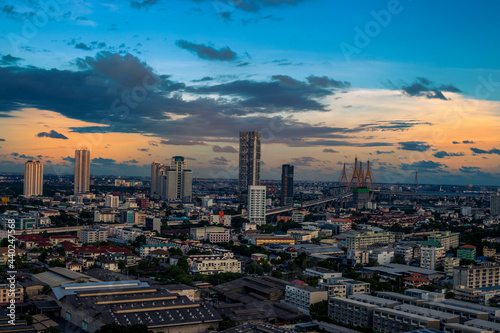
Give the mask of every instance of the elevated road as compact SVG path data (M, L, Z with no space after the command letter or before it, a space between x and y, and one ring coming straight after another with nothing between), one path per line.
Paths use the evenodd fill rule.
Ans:
M54 233L75 232L82 229L88 228L91 227L87 225L83 225L81 226L73 226L67 227L51 228L53 227L46 228L34 229L20 230L16 230L16 235L25 234L38 234L43 232L47 232L49 234Z

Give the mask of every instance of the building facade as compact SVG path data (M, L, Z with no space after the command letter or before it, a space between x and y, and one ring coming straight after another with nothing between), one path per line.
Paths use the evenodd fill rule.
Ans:
M43 193L43 164L39 161L34 161L30 160L25 163L24 182L24 197L41 196Z
M444 247L440 246L440 242L425 241L427 242L422 242L421 247L420 267L433 270L441 263L445 255Z
M292 285L287 285L285 291L285 302L294 306L298 308L304 313L309 314L309 307L313 304L328 299L328 291L320 290L310 286L297 284Z
M240 134L239 166L239 180L238 184L240 192L246 192L249 186L256 186L260 185L260 170L261 148L261 131L242 131Z
M500 215L500 195L498 194L494 195L491 195L490 198L490 214L493 215Z
M76 194L81 193L85 193L89 192L90 186L90 150L86 149L75 150L75 159L74 182L74 193Z
M449 231L445 231L437 234L429 235L428 240L431 241L439 242L442 247L444 247L445 252L451 250L449 249L455 248L459 246L459 233L453 233Z
M281 200L280 204L283 206L290 205L293 203L293 192L294 166L287 164L282 165L281 189Z
M248 219L250 223L254 223L258 225L266 224L266 186L248 186Z
M346 244L348 250L357 250L366 249L370 246L376 243L395 243L395 236L393 233L385 231L379 232L369 231L365 231L367 232L353 234L346 237Z

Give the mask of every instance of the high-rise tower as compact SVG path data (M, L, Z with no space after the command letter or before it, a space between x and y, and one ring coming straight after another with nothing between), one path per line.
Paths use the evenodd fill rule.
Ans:
M43 193L43 167L42 162L29 160L25 163L24 184L24 196L27 197L42 195Z
M74 184L74 193L76 194L81 193L85 193L89 192L90 187L90 152L87 148L83 148L75 151L75 161Z
M240 192L244 192L248 191L248 186L256 186L260 185L260 170L261 148L261 131L242 131L240 134L239 168L239 181L238 183Z
M293 186L294 170L294 166L287 164L282 165L281 198L281 205L283 206L292 204L293 198Z
M175 201L180 200L184 202L191 202L192 198L192 171L185 168L188 166L185 159L183 156L175 156L171 158L171 165L163 164L154 161L151 165L151 185L150 196L154 199L161 199L171 201Z

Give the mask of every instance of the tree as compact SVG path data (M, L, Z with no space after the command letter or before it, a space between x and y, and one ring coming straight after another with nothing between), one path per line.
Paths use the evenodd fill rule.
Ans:
M33 325L33 322L34 320L32 316L25 314L21 314L20 317L21 320L26 320L27 324L29 325Z
M120 271L123 271L126 267L126 265L121 259L118 263L118 267Z
M3 238L0 243L0 247L8 247L9 243L8 238Z
M189 264L186 258L182 257L178 259L177 266L185 271L188 271L189 267Z
M310 305L309 310L311 318L314 319L321 321L329 321L330 319L328 315L328 301L324 300Z
M278 270L274 270L273 272L272 270L271 276L276 278L281 279L283 278L283 274L282 272Z

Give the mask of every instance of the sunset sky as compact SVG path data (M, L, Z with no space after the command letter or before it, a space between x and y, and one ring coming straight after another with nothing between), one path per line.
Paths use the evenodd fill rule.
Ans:
M417 168L420 183L500 185L500 39L499 2L443 1L230 0L104 0L0 1L0 172L22 172L27 159L38 159L43 162L46 174L72 174L75 148L86 147L91 150L93 175L149 176L152 161L166 162L174 155L186 156L195 177L237 178L239 131L262 130L262 179L279 179L283 162L296 165L295 179L337 181L344 162L352 163L356 155L361 161L371 160L376 182L412 183Z

